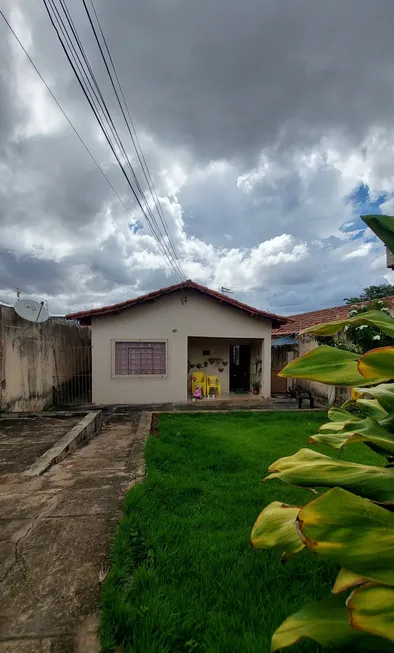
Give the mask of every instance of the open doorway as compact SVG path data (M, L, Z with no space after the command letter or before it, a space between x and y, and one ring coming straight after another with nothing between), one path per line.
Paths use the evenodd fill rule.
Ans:
M251 349L251 345L230 345L230 381L229 386L230 392L235 392L242 393L249 392L250 388L250 371Z

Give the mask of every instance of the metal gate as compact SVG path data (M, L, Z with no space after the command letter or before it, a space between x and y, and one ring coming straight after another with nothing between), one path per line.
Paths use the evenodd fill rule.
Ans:
M60 357L57 352L55 346L53 350L55 374L53 392L53 404L59 406L91 403L92 399L92 348L89 344L80 346L67 347L65 352Z

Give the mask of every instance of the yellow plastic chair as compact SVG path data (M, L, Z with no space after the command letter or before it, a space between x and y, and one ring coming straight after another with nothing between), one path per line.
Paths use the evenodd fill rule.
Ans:
M211 389L213 389L215 395L220 396L221 392L220 380L219 377L215 376L208 376L207 379L207 394L209 397L211 393Z
M192 396L194 393L195 389L199 386L201 387L203 395L205 398L207 395L207 389L206 376L204 372L194 372L192 376Z

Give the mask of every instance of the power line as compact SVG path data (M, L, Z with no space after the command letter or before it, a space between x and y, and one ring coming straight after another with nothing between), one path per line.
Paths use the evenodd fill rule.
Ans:
M135 128L119 78L111 53L92 0L90 1L108 57L119 88L119 93L116 87L107 61L90 13L85 0L82 1L98 47L109 77L113 89L124 119L128 131L146 181L152 197L153 201L166 235L168 239L173 256L182 274L183 272L178 261L178 256L166 223L165 217L162 210L153 182ZM125 109L123 107L120 97L122 97Z
M104 99L99 88L93 72L91 81L88 74L92 69L82 46L80 55L71 38L64 23L63 19L53 0L48 0L54 13L50 13L46 0L43 0L52 24L57 34L63 49L100 126L127 181L143 213L147 217L136 193L121 162L116 146L120 150L123 157L128 160L127 154L124 149ZM164 248L163 249L166 262L175 273L178 273ZM157 243L161 245L160 239L154 228L150 225ZM130 169L132 173L134 172L129 161L128 161ZM111 133L114 140L115 138L116 147L111 138ZM83 63L89 68L87 73ZM78 38L77 44L81 42ZM60 34L62 34L64 42Z
M130 211L112 184L110 180L84 141L57 99L42 75L20 40L2 11L0 9L0 14L21 48L43 83L54 101L64 116L85 149L109 185L132 219L134 219Z
M182 277L163 242L160 231L146 199L114 123L91 66L67 7L64 2L60 0L60 4L77 44L76 48L54 0L49 0L58 28L57 33L63 48L82 88L89 102L99 124L124 174L125 171L110 135L115 141L117 147L128 166L146 209L150 215L151 221L143 208L135 190L126 174L126 178L133 193L152 231L157 242L161 247L167 261L175 273ZM59 30L65 40L60 38Z
M160 229L147 201L112 118L76 29L67 8L61 0L60 4L66 18L69 28L67 27L59 10L56 6L55 0L43 0L47 13L65 54L87 100L125 178L164 255L166 260L176 274L184 281L184 277L177 261L162 236ZM121 158L125 161L131 173L136 189L130 179Z
M46 88L55 103L65 118L82 145L120 202L133 221L134 221L134 217L129 209L98 162L87 145L56 97L38 68L29 54L8 20L1 9L0 11L0 15L11 32L37 74ZM154 242L155 248L160 256L162 255L158 249L156 242ZM138 230L143 231L142 226Z
M127 117L126 116L107 63L90 14L85 0L82 0L97 43L109 76L132 142L153 200L155 206L166 235L169 241L172 252L176 260L178 259L177 252L168 229L164 214L142 149L135 127L122 87L111 53L96 10L94 4L93 0L89 0L110 62L126 111Z

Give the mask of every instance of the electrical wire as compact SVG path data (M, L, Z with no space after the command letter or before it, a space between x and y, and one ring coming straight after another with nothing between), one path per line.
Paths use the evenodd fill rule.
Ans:
M142 206L138 196L128 177L127 173L121 161L121 155L128 164L138 188L138 181L135 177L132 167L117 131L93 73L91 81L83 63L91 70L90 64L82 46L80 55L72 40L62 17L53 0L44 0L44 4L47 10L49 17L75 75L88 101L102 131L112 151L141 210L145 216L157 242L162 248L166 261L170 266L175 274L179 274L161 241L159 234L151 223ZM49 6L50 5L53 13L50 12ZM115 140L116 146L111 138Z
M29 61L32 66L46 88L48 92L59 109L75 134L93 162L100 172L128 214L133 221L135 220L133 215L121 197L105 172L96 159L62 106L56 97L48 84L21 41L6 17L2 10L0 10L0 15ZM155 241L153 243L159 255L162 256L162 255ZM139 230L144 233L142 225ZM171 266L169 271L173 272Z
M185 277L173 253L166 243L162 235L158 224L150 208L113 120L76 29L66 5L60 0L60 5L63 10L68 28L54 0L42 0L46 9L50 20L72 69L120 168L130 188L162 251L167 262L180 279L184 281ZM134 184L130 181L125 165L129 168Z
M90 1L108 57L119 88L119 93L115 84L107 61L90 13L85 0L82 1L98 47L105 66L116 98L121 111L134 148L150 192L165 233L169 242L171 253L182 275L186 279L178 260L178 256L169 231L162 208L157 195L149 169L138 138L118 75L116 69L112 56L92 0ZM119 94L120 93L126 110L127 116L126 115ZM62 4L65 0L59 0Z
M113 59L94 4L93 0L89 0L92 8L99 30L106 51L112 68L127 115L127 118L125 113L106 61L101 45L85 0L82 0L98 46L108 73L132 142L153 200L155 206L166 235L169 241L172 252L177 261L178 255L170 234L161 205L143 152L127 102L122 87Z

